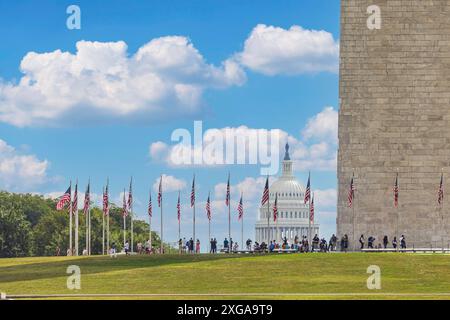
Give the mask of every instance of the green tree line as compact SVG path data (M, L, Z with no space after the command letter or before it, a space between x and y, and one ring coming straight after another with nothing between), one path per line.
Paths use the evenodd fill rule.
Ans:
M0 196L0 257L48 256L55 255L58 247L62 255L67 252L69 241L69 223L68 210L56 211L56 200L46 199L40 195L8 193L1 191ZM110 216L110 243L115 242L118 250L122 250L123 240L123 224L122 209L111 203ZM92 254L101 254L102 248L102 210L97 207L91 207L91 236ZM144 243L148 240L149 232L149 225L143 220L134 220L134 246L139 242ZM79 242L80 254L85 247L86 235L85 217L82 210L79 210ZM160 248L160 237L152 231L152 247ZM127 239L130 240L129 228L130 224L130 216L127 216Z

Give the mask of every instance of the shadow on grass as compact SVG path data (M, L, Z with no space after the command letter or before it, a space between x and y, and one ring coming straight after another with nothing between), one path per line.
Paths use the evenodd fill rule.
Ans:
M127 270L133 269L159 267L170 265L188 263L195 263L228 259L235 259L243 256L231 255L180 255L155 255L149 256L145 255L131 256L119 256L115 259L108 256L95 256L79 258L74 258L48 257L48 262L21 264L12 266L0 267L0 284L9 282L33 280L55 278L63 276L67 276L66 270L69 265L76 265L80 267L82 274L98 274L103 272Z

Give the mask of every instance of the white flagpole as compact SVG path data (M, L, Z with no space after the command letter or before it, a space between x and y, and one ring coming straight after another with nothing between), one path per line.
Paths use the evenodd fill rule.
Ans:
M79 254L79 225L78 206L78 180L77 178L76 185L77 196L76 200L77 202L75 205L76 210L75 211L75 256L78 256Z
M178 198L177 209L178 227L178 243L181 238L181 208L178 207L181 206L180 201L180 192L179 190Z
M131 198L130 206L129 211L130 209L130 217L131 221L130 225L131 239L131 253L135 252L134 251L134 239L133 222L133 198ZM131 194L132 197L132 185L133 179L131 176L130 189L129 191ZM130 198L130 195L129 196Z
M270 188L268 191L269 194L267 204L267 237L267 242L266 244L268 248L270 241L270 215L271 217L270 210Z
M106 216L107 224L107 231L106 238L107 236L106 242L106 246L107 254L109 254L110 250L110 243L109 245L110 237L110 231L109 214L109 194L108 195L107 194L108 202L106 205L107 207L107 218ZM109 178L107 184L107 189L105 189L109 192Z
M126 240L126 211L124 211L123 214L123 244L125 250ZM124 190L123 201L124 202L123 205L124 206L126 206L125 192L125 188ZM122 208L125 210L127 210L126 207Z
M105 253L105 212L106 211L102 210L102 255L106 254ZM102 203L104 202L105 188L103 187L102 199Z
M150 215L150 211L151 193L151 188L149 191L149 209L148 207L149 213L148 211L149 219L149 245L150 253L152 253L152 239L151 224L152 216ZM152 208L151 208L153 211L153 204L152 202ZM153 215L153 212L152 213Z
M69 244L70 256L74 255L73 254L73 247L72 242L73 244L72 237L72 227L73 229L72 222L72 195L70 194L69 207ZM71 193L72 182L71 180L70 183L70 193Z
M244 245L243 247L244 239L244 235L243 237L244 231L243 233L244 221L244 212L242 215L241 221L242 219L241 224L241 250L244 250Z
M89 206L88 213L88 255L91 255L91 210Z
M308 215L308 223L309 221L308 230L308 237L309 251L312 251L312 241L311 236L312 238L311 231L311 221L310 216L311 212L311 191L310 192L309 200ZM311 190L311 187L310 189Z
M162 254L164 253L163 244L163 193L162 182L162 178L161 176L160 184L161 188L160 189L161 198L160 199L160 210L161 220L161 224L160 229L161 227L160 234L161 232L160 242L161 240L160 249L160 253Z
M151 224L151 217L149 214L149 244L150 254L152 251L152 239Z
M226 195L230 198L228 198L228 224L229 242L229 252L227 253L231 253L232 251L231 231L231 213L230 209L231 205L231 192L230 177L230 173L229 173L227 186L229 187L229 194ZM228 193L228 190L227 191Z
M106 218L107 222L106 229L107 227L106 234L107 232L106 236L107 236L106 242L106 246L107 254L109 254L110 250L110 246L109 241L110 237L110 233L109 226L110 228L109 217L109 211L108 214Z
M89 231L88 216L88 211L86 211L84 216L85 222L85 246L86 254L89 255L88 236Z
M195 174L194 174L192 187L191 194L191 202L193 209L193 247L194 245L193 251L195 255L196 252L196 236L195 223L196 225L195 216ZM192 196L193 198L193 204L192 201Z

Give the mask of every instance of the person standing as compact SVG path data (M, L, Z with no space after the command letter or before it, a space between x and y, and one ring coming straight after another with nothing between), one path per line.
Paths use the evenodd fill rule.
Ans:
M386 234L383 238L383 243L384 249L386 249L388 245L389 241L388 243L388 237Z
M198 238L196 242L196 247L195 251L197 254L200 253L200 241Z
M346 234L344 234L344 252L347 252L348 248L348 235Z
M225 238L223 244L224 250L228 252L229 250L229 242L227 238Z
M126 241L124 249L125 250L125 254L128 255L129 253L129 247L130 249L129 244L129 243L130 242Z
M404 235L402 235L400 239L400 244L402 249L406 249L406 240Z
M364 236L362 233L359 239L360 247L361 250L364 249L365 239L364 240Z
M372 236L369 236L368 241L368 248L373 249L373 244L375 240L376 239Z
M178 242L179 252L179 254L182 254L183 248L183 240L180 238Z
M397 238L394 236L392 243L394 249L397 249Z
M189 252L190 254L194 253L194 242L193 238L190 238L189 243Z

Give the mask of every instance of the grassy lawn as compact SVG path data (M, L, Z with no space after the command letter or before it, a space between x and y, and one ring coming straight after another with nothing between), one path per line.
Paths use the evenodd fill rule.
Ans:
M5 292L10 295L21 294L208 294L204 296L191 296L125 297L121 298L196 299L267 299L271 298L290 299L437 299L450 299L450 256L441 254L430 255L386 253L350 253L346 254L307 254L248 256L207 255L189 256L168 255L162 256L120 256L115 259L108 257L48 257L5 259L0 259L0 292ZM78 265L81 270L81 290L68 290L66 286L67 277L66 270L69 265ZM366 281L369 276L366 272L368 265L378 265L381 269L381 290L367 290ZM227 296L214 296L214 294L227 294Z

